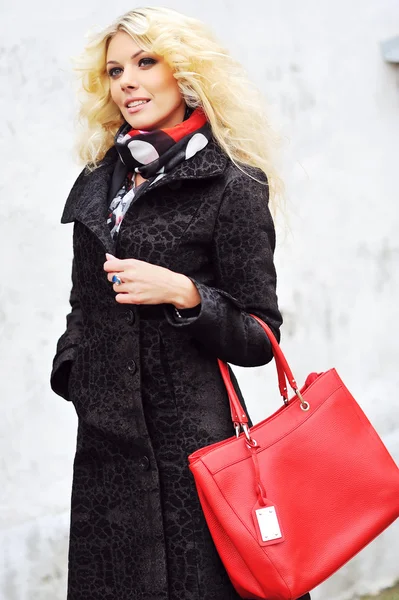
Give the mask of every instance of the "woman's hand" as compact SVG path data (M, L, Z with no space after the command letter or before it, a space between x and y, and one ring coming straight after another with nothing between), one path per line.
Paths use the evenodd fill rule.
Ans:
M107 278L111 282L114 275L118 276L122 283L119 285L114 283L113 288L116 293L116 301L120 303L135 304L173 304L177 309L191 308L199 304L201 300L197 288L189 278L182 274L174 272L168 269L135 259L118 259L109 254L105 254L107 259L104 265L104 269L108 274Z

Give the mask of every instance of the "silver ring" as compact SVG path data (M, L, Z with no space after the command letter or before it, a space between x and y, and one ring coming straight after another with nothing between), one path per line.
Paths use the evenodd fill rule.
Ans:
M122 284L122 280L117 275L113 275L112 280L112 282L116 285L120 285Z

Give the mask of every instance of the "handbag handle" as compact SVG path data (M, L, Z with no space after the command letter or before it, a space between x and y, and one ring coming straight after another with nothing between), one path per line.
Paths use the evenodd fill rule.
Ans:
M289 385L298 397L300 401L301 408L304 410L309 410L309 405L303 398L298 388L298 386L286 359L270 327L255 315L250 314L261 326L270 341L274 357L277 370L280 392L283 398L285 404L288 404L288 397L286 380L288 380ZM219 368L228 394L232 420L238 437L241 426L242 427L248 442L252 441L249 434L248 423L248 417L241 404L234 387L231 379L227 364L218 359Z
M241 405L232 382L229 370L228 365L219 359L218 358L219 367L227 390L230 403L232 421L235 423L247 423L248 421L247 417L241 406ZM279 389L285 405L288 405L288 396L286 378L284 371L280 363L276 361L276 366L278 375Z

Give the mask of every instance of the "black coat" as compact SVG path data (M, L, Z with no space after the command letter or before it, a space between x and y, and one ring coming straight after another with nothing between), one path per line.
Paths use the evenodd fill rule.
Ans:
M117 159L115 148L110 149L98 169L86 176L83 170L69 194L61 222L74 222L74 258L71 312L67 318L67 328L58 343L52 374L52 389L73 403L79 419L72 494L68 600L234 600L238 598L217 555L205 523L187 463L187 456L198 448L234 435L227 398L215 358L246 367L265 364L273 358L270 345L259 325L247 314L252 312L264 319L278 336L281 320L275 292L276 280L273 258L275 239L273 223L268 208L268 188L242 173L212 139L207 147L154 184L127 211L116 244L112 241L106 222L110 182ZM147 306L119 305L103 268L106 250L119 258L137 258L190 276L197 285L201 298L201 310L196 316L179 319L170 305Z

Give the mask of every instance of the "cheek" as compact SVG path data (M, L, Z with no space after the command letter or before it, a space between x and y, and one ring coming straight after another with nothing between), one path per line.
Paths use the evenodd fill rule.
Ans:
M173 79L165 88L165 94L169 100L170 104L176 106L174 105L178 105L181 103L182 97L180 90L175 80Z
M109 89L111 97L114 102L116 102L118 97L117 93L117 89L114 82L111 81Z
M170 72L164 72L166 71L158 73L156 78L154 78L153 83L153 89L154 93L164 93L169 95L175 101L181 98L181 94L176 80Z
M173 82L171 82L170 88L170 92L174 99L176 103L179 102L181 102L182 98L182 95L177 83L175 79L173 77Z
M119 105L121 100L121 90L120 85L117 80L110 79L109 82L109 93L113 102Z

